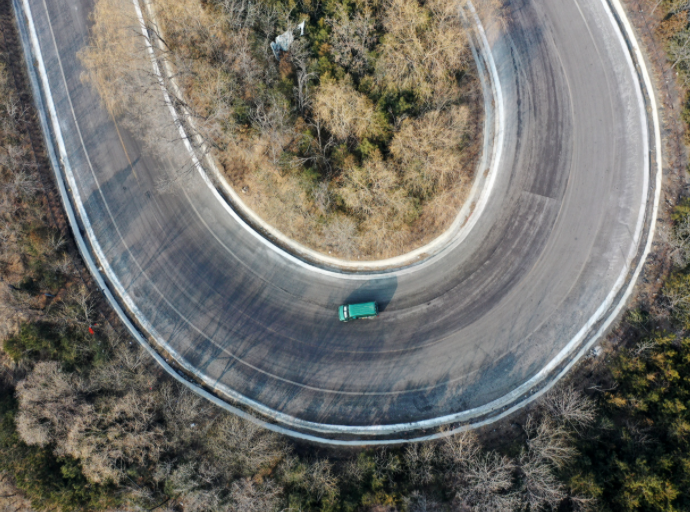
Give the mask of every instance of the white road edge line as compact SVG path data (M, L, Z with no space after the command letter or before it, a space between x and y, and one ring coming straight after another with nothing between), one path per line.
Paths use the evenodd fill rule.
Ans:
M623 309L634 288L652 244L661 188L662 170L660 124L654 91L644 59L620 0L611 0L627 34L637 59L650 100L656 141L657 171L654 201L648 237L643 254L623 296L616 307L591 339L551 381L536 393L527 394L532 388L540 383L574 350L586 332L611 305L616 294L614 289L595 314L575 338L541 372L512 392L484 406L452 415L425 421L386 426L360 427L316 424L288 416L263 406L259 410L286 424L316 432L336 434L391 435L399 432L436 427L457 421L471 421L467 416L485 415L500 409L502 404L508 404L522 394L526 395L523 400L489 419L465 425L449 431L408 439L364 440L334 440L307 434L266 422L230 405L178 374L151 346L131 322L107 286L81 234L51 141L47 140L49 154L66 210L80 251L99 286L124 323L137 340L172 377L224 409L252 422L278 433L322 444L353 446L396 444L436 439L492 423L523 407L545 393L575 364L609 327ZM18 22L24 45L33 51L48 106L48 111L58 147L61 162L65 168L84 226L97 257L103 264L104 272L118 289L119 293L124 291L108 264L96 239L80 200L65 148L55 107L50 92L50 88L28 0L22 0L30 32L30 42L26 41L23 24ZM33 64L27 53L26 58L42 125L48 140L51 132L44 110ZM637 77L624 37L606 1L601 0L624 48L633 76ZM613 287L620 289L629 271L629 266ZM13 0L18 17L21 10L17 0ZM129 306L133 304L126 293L122 298ZM251 406L252 401L245 398L245 405ZM641 90L637 87L638 99L641 101ZM642 227L638 223L637 238Z

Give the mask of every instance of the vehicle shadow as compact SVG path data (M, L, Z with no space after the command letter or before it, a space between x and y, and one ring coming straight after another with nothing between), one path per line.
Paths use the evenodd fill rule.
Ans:
M364 282L345 299L345 304L359 303L363 302L376 301L379 307L379 312L383 312L390 303L398 287L398 281L396 276L390 276L392 277L374 279Z

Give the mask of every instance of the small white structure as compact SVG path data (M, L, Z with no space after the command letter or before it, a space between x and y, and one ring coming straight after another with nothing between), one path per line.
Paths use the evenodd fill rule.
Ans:
M276 59L280 60L282 53L288 52L290 45L294 42L293 30L288 30L282 34L277 37L275 41L270 44L272 50ZM300 31L300 36L304 36L305 21L302 21L297 27Z

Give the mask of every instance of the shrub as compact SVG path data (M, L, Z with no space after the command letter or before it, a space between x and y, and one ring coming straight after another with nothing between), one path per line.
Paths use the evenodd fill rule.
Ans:
M18 333L10 337L3 342L4 351L16 362L25 361L53 360L61 363L66 370L74 370L78 368L85 369L91 365L106 358L108 349L99 337L91 334L81 326L70 325L66 326L44 321L30 323L22 323Z
M361 140L366 138L373 139L381 139L385 137L388 130L385 118L375 107L371 100L354 89L350 80L346 79L339 82L331 81L324 81L318 89L314 99L314 110L316 116L334 136L340 140L346 140L351 137Z
M15 429L15 421L18 405L10 393L3 389L0 395L0 471L12 474L18 488L30 498L34 507L40 510L57 509L68 511L93 510L104 510L118 505L119 501L112 487L93 485L84 477L79 462L70 457L57 457L52 454L50 448L43 448L36 446L27 446L21 439Z

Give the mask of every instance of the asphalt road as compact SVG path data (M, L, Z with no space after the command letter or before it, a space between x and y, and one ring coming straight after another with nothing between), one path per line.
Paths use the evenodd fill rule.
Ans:
M591 325L608 311L642 239L641 225L648 202L648 153L646 120L636 76L601 0L512 0L505 25L487 28L503 91L507 115L502 162L489 205L463 244L405 272L363 280L312 271L276 253L252 236L227 213L198 175L163 193L158 186L189 159L182 145L165 159L153 158L122 126L119 133L94 91L80 81L82 68L76 54L87 42L92 0L29 0L70 166L84 207L110 270L153 335L168 344L180 360L197 368L222 390L230 390L275 411L305 421L334 425L389 425L437 418L490 404L532 378L574 339L587 340ZM337 319L338 305L358 300L379 300L384 310L379 319L342 324Z

